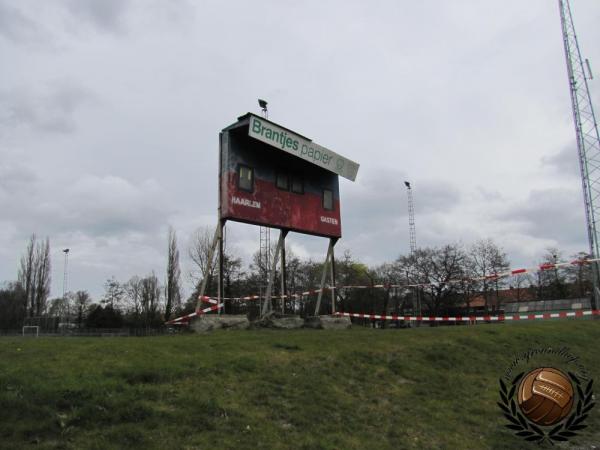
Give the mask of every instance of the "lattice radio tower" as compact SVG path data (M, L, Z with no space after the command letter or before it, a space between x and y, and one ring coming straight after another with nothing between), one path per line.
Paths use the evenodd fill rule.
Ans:
M260 238L259 257L260 265L264 271L263 276L264 276L263 281L265 287L268 283L268 276L270 269L271 260L270 237L270 227L260 227ZM259 106L261 107L262 116L266 119L268 119L268 109L267 107L268 103L262 99L258 99Z
M411 255L414 254L417 248L416 241L416 232L414 212L414 204L411 185L407 180L404 183L407 189L408 202L409 224L409 229L410 249Z
M587 231L591 258L598 258L600 254L599 248L598 223L600 216L600 137L587 81L593 79L588 59L582 59L574 25L569 0L559 0L559 5L566 62L568 71L569 82L579 159L587 225ZM593 271L594 283L594 298L597 307L600 298L600 292L598 288L599 276L598 266L595 262Z
M269 269L270 271L270 227L260 227L260 247L259 254L260 260L265 272L265 283L267 282L268 274Z

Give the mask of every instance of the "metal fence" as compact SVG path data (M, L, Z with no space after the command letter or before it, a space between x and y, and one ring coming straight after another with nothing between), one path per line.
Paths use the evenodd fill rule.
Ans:
M175 331L171 329L163 328L152 329L140 328L117 328L113 329L107 328L84 328L80 329L72 329L60 331L44 331L40 329L39 333L39 337L132 337L159 336L173 334ZM22 329L0 329L0 336L23 336ZM27 335L24 337L35 337L35 335Z
M547 300L512 303L506 303L504 306L505 314L532 313L543 313L558 312L568 310L570 311L585 310L591 309L591 303L589 298L580 298L576 299L567 299Z

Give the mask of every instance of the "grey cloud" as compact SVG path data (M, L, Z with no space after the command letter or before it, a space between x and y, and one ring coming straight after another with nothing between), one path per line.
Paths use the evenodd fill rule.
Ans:
M355 185L345 186L346 182L341 179L340 193L342 210L359 211L362 219L369 218L379 218L383 215L389 215L392 211L396 210L396 214L404 212L405 208L398 210L395 208L399 203L400 198L405 198L405 188L403 182L405 177L403 173L386 169L382 169L374 173L367 173L363 175Z
M120 33L125 31L125 16L130 7L130 0L64 0L60 3L56 2L12 2L0 0L0 36L12 42L20 44L39 44L44 45L56 43L65 32L77 34L82 24L89 24L92 28L113 33ZM177 11L183 9L170 4L165 10L165 14L169 21L174 21L177 17ZM64 20L56 23L57 11ZM141 7L147 8L148 4L144 2Z
M0 35L9 40L16 43L37 43L41 42L48 37L47 33L42 25L32 20L20 10L14 7L15 2L10 3L5 1L0 1Z
M100 236L116 235L131 232L143 232L154 231L163 224L156 219L167 216L174 211L167 203L160 186L155 180L147 180L139 184L135 184L125 179L114 176L101 177L88 175L82 177L67 190L63 206L65 210L62 226L66 229L72 228L86 230L90 234Z
M342 210L345 210L345 203L350 211L360 211L360 219L364 220L397 217L403 217L407 215L407 195L404 181L408 178L404 172L389 169L380 168L366 173L356 185L345 187L341 185ZM411 182L415 207L415 213L425 214L449 211L460 201L460 194L456 188L449 183L442 181L436 182L432 180L417 180Z
M138 183L134 183L123 178L112 176L101 177L90 175L82 175L65 189L61 186L65 180L57 180L52 183L37 183L34 188L24 189L19 188L25 181L10 182L19 176L24 170L18 169L12 171L8 179L10 183L8 194L0 197L0 209L9 213L1 219L19 222L25 233L37 231L52 234L66 233L72 230L78 230L84 235L102 237L155 232L164 225L165 218L174 213L175 209L169 205L162 188L157 182L151 179ZM25 172L31 178L35 176L30 173Z
M580 177L580 172L578 160L578 151L576 146L574 143L571 145L564 146L558 153L543 157L541 161L542 167L548 167L556 173L563 176L570 177Z
M33 171L26 166L22 164L11 162L6 161L0 162L0 193L3 193L8 196L14 195L20 192L31 192L39 178Z
M553 189L533 190L524 202L519 203L497 215L497 219L513 224L515 229L528 235L557 241L565 245L570 245L587 242L587 238L582 195L576 190Z
M68 10L74 15L89 21L92 25L101 30L115 32L121 32L124 28L124 15L130 5L129 0L69 0L67 3Z
M496 190L489 190L486 188L482 186L478 186L477 188L477 192L480 196L483 201L488 202L492 202L499 201L503 200L503 196L502 193Z
M413 185L413 194L415 205L415 214L420 213L426 214L429 213L450 212L461 200L461 195L454 185L444 181L427 180L420 187L418 183Z
M64 81L50 83L43 92L37 92L31 89L20 88L9 91L0 92L0 132L6 133L22 126L28 126L35 130L54 133L69 133L74 131L76 127L75 112L86 103L93 101L94 97L88 90L76 84Z
M166 247L166 230L160 230L156 232L144 233L131 232L106 236L96 236L70 230L63 233L57 233L50 236L54 270L53 283L53 292L59 292L62 288L62 279L63 259L62 248L70 248L69 259L69 270L68 289L75 291L81 289L87 289L95 299L102 295L104 281L114 276L120 281L125 281L134 275L144 275L150 273L153 269L159 276L162 272L164 259L163 252ZM21 247L26 246L26 235L20 241Z
M408 177L401 171L380 168L365 175L356 186L341 186L342 225L345 238L341 246L352 249L353 253L370 263L378 263L395 259L399 254L407 252L409 243L408 230L408 209L406 188L404 182ZM444 181L419 179L411 181L415 206L417 228L417 241L421 237L421 245L434 245L439 242L448 242L454 230L443 221L443 215L449 213L460 203L461 195L454 185ZM432 230L438 224L439 232Z

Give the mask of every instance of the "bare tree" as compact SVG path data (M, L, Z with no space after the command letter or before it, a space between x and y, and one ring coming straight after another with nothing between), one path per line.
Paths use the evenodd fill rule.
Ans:
M65 307L66 301L65 297L59 297L53 298L49 300L48 316L52 317L56 316L60 317L64 316L63 311L67 312Z
M269 279L269 274L272 267L271 266L276 254L277 246L276 242L271 241L268 252L268 258L261 250L257 250L253 255L249 268L251 272L251 275L255 282L256 288L261 292L266 289ZM280 268L281 260L279 259L273 278L274 282L274 293L277 292L280 282L281 273L279 269ZM226 263L234 257L227 255L224 259Z
M157 315L159 306L161 290L158 279L153 271L152 274L146 277L141 280L141 296L142 314L145 326L150 326L157 321Z
M141 293L142 289L140 276L134 276L122 286L124 290L126 298L128 301L127 310L131 313L138 319L140 318L142 309L141 302Z
M125 291L122 285L113 277L106 281L105 286L105 293L103 298L100 303L108 304L112 308L118 307L125 295Z
M41 315L45 312L46 304L50 291L51 271L49 239L47 238L41 242L36 242L36 235L32 233L25 253L21 258L18 274L18 280L23 289L23 300L22 305L24 313L30 317Z
M9 282L7 283L0 283L0 329L16 329L20 327L24 318L23 299L24 293L20 282Z
M181 309L180 271L179 260L179 251L177 247L177 242L176 233L173 228L169 228L168 247L167 280L165 288L166 303L165 310L165 320L169 319L173 310L177 311Z
M215 264L212 264L209 271L208 267L209 258L213 241L214 231L207 227L197 229L193 234L188 249L188 253L193 263L193 267L189 274L191 280L196 291L199 291L200 287L204 278L208 277L207 286L207 291L210 291L215 272Z
M567 282L571 284L573 292L572 295L575 297L583 298L591 294L592 288L592 271L593 267L591 264L583 262L590 256L585 252L579 252L571 257L573 262L574 261L578 262L570 265L563 269L567 278Z
M566 282L565 273L558 270L554 265L562 259L562 252L558 249L553 247L549 247L543 256L543 260L540 267L545 269L538 271L538 295L539 299L561 299L566 297Z
M33 293L34 297L34 315L39 316L45 312L47 299L50 293L51 274L50 251L49 240L47 237L44 242L39 242L36 249L35 264L35 288Z
M534 283L533 278L531 274L517 274L512 277L511 282L510 288L516 292L516 296L514 299L518 302L523 301L523 294L527 292L526 289L530 289Z
M81 328L83 323L84 318L84 314L87 308L91 302L91 298L88 292L84 290L76 291L74 300L75 306L77 313L77 322L79 327Z
M509 269L509 262L505 253L490 239L476 241L471 247L469 251L468 266L471 277L480 279L474 285L484 296L486 313L489 309L490 293L495 289L496 297L496 303L498 303L498 293L499 285L504 281L499 279L496 275Z
M35 253L36 235L32 234L28 243L25 254L21 257L20 266L18 274L18 280L23 290L23 312L24 316L28 315L32 317L34 308L34 291L35 263Z
M51 299L49 303L48 314L50 316L57 316L62 319L68 320L71 306L75 304L75 293L70 291L66 292L64 296L58 297Z
M403 277L402 271L399 265L394 263L384 263L375 269L377 279L385 285L398 284L402 282ZM395 304L394 311L397 315L399 311L399 297L397 294L396 289L392 289L388 287L384 290L383 306L382 304L381 314L386 316L389 312L388 307L393 294L395 300ZM382 328L386 328L387 324L387 321L382 321Z
M295 254L291 247L287 244L285 253L286 261L286 281L288 294L294 294L302 288L299 284L299 273L301 269L301 263L299 258ZM294 297L288 297L286 302L287 306L291 311L295 312L299 310L298 300Z
M437 248L423 248L419 249L409 256L401 256L397 261L401 270L406 271L410 284L424 284L428 286L422 290L422 298L432 315L437 315L440 310L454 307L463 299L462 292L462 283L456 283L452 281L465 279L467 255L460 245L453 244Z

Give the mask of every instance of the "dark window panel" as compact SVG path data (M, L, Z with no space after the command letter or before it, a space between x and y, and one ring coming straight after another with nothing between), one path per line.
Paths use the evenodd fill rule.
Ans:
M253 169L247 166L240 165L238 169L238 185L239 189L251 192L253 191L254 178L254 174Z
M327 210L333 210L333 193L331 190L325 189L323 191L323 208Z
M292 184L291 188L292 192L299 194L304 194L304 184L302 179L296 176L292 177Z
M276 187L282 190L289 190L289 176L286 174L278 173L276 179Z

